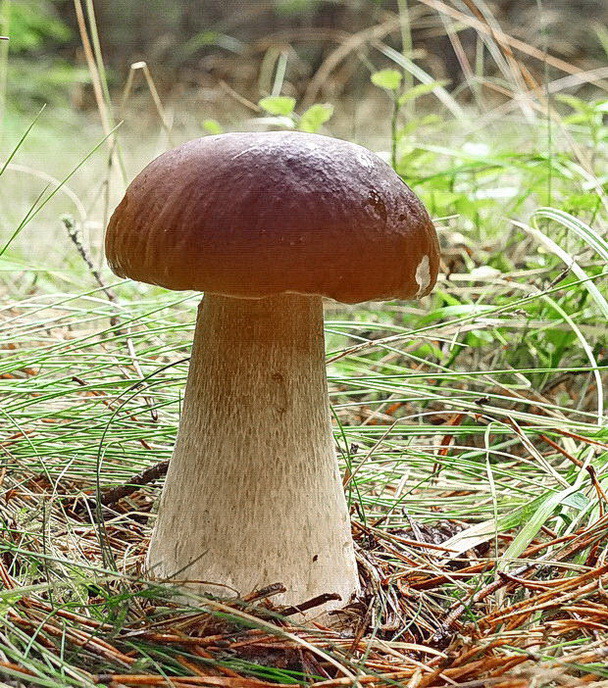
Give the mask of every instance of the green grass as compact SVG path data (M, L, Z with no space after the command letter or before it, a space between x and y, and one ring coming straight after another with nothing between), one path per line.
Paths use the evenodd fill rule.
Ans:
M198 637L216 632L235 642L257 623L241 611L210 602L203 631L190 619L192 609L171 598L171 591L139 579L158 483L146 486L105 515L103 524L73 514L74 500L129 481L134 474L169 457L175 438L198 296L118 280L105 268L100 251L104 217L124 189L117 168L107 169L107 143L100 129L79 115L42 111L34 125L14 117L3 139L6 165L1 168L0 271L0 445L2 480L0 559L5 588L0 594L0 676L23 685L93 685L97 676L111 673L192 676L188 661L278 683L310 683L341 675L384 675L383 682L414 686L414 669L390 679L390 661L401 670L413 659L424 667L447 647L452 656L465 656L472 644L491 647L484 657L512 663L537 685L563 685L557 675L602 680L607 672L594 649L608 638L605 616L592 610L605 603L599 582L604 577L608 436L604 387L608 368L606 278L608 274L606 101L601 90L551 103L550 118L542 91L529 94L527 110L512 99L475 106L438 82L417 96L416 108L390 110L400 93L386 95L386 120L359 140L394 157L397 169L425 201L437 221L446 268L433 295L419 304L395 302L347 308L328 303L326 322L329 379L339 457L352 476L347 485L359 542L374 569L391 579L370 603L371 623L357 647L330 633L264 627L276 649L245 653L214 648L207 657L152 633L157 628ZM129 118L117 133L129 177L166 144L160 121L140 146ZM516 624L491 625L491 615L553 589L586 575L575 595L528 613ZM68 213L107 288L100 287L61 222ZM174 143L203 133L196 114L177 111ZM413 544L421 534L438 538L453 552L435 556ZM324 131L350 136L339 104ZM530 587L510 583L475 598L505 574L527 579ZM382 49L399 69L409 69L408 57ZM88 629L94 640L79 648L78 632ZM74 121L82 122L82 138L68 136ZM382 103L383 93L375 88L368 95ZM455 663L446 675L460 679ZM393 628L395 609L405 614ZM449 684L440 675L429 686ZM454 611L457 626L445 626ZM414 70L418 81L434 81ZM57 159L64 145L70 158Z

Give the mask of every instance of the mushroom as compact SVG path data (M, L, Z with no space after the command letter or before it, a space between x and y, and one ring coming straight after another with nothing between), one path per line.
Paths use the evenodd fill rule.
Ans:
M149 575L220 596L242 595L273 583L282 583L287 591L275 598L280 604L297 605L325 593L338 593L313 613L343 607L360 590L347 506L334 447L324 359L323 297L350 304L373 300L420 298L430 292L436 280L439 256L435 229L421 202L386 163L362 146L320 135L295 132L226 133L193 140L158 157L135 178L110 220L106 238L107 259L115 274L172 289L205 291L199 310L177 441L170 464L147 557Z

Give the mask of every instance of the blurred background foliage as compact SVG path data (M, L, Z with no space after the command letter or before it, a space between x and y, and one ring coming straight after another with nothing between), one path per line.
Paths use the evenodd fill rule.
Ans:
M323 95L329 98L348 94L369 79L359 65L367 62L372 70L385 66L377 53L370 53L369 43L363 40L358 45L356 35L375 29L378 39L400 51L404 45L403 25L393 19L407 13L413 57L438 79L447 79L454 87L463 77L459 60L441 15L429 4L407 0L210 0L201 3L190 0L108 0L95 4L94 10L101 48L111 84L122 84L131 63L144 60L150 65L161 90L174 92L180 89L212 87L225 80L241 93L258 100L265 73L270 73L281 55L287 56L283 94L299 98L320 65L339 46L353 40L352 49L323 85ZM36 101L55 104L69 97L72 105L85 108L93 104L73 0L0 0L0 33L11 36L10 45L1 45L0 49L11 54L11 71L7 74L5 58L0 76L2 91L11 93L11 106L28 111ZM450 7L490 23L493 15L503 30L532 45L545 44L552 54L589 69L605 61L608 47L608 3L603 0L546 1L536 0L497 0L473 3L467 0L453 0ZM479 36L473 28L455 22L451 30L456 31L463 50L473 61ZM92 7L90 0L78 0L87 13Z

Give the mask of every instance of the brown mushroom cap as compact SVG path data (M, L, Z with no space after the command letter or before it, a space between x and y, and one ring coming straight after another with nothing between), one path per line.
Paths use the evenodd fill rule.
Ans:
M439 257L436 231L423 205L389 165L361 146L325 136L296 132L228 133L194 140L158 157L135 178L110 220L106 237L106 253L110 266L117 275L177 290L197 290L244 298L259 298L288 292L321 295L345 303L420 297L430 292L436 280Z

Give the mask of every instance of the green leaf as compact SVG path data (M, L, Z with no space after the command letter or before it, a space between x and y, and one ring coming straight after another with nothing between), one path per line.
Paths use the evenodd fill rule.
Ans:
M396 90L400 87L403 77L401 72L393 69L383 69L372 74L371 79L372 83L377 86L389 90Z
M327 104L314 104L302 114L298 127L302 131L312 133L316 133L320 128L324 124L332 117L334 110L334 106L331 104L325 103Z
M519 556L533 539L547 519L553 515L556 509L563 505L573 508L582 508L586 499L580 492L578 486L572 486L555 493L544 494L540 496L519 508L508 511L498 517L474 524L445 541L442 545L450 551L449 557L453 558L474 547L493 538L497 533L506 531L516 527L523 526L503 556L504 562L498 564L502 571L510 559Z
M222 126L214 119L205 119L202 124L203 129L208 133L213 135L222 134L223 130Z
M498 570L505 570L509 563L521 556L545 523L566 500L575 500L569 502L569 506L584 507L588 500L579 492L578 486L571 486L557 493L552 494L542 501L534 513L529 515L526 519L522 528L501 557Z
M258 103L258 105L271 115L278 116L287 116L292 114L295 107L296 102L295 98L284 96L269 96L261 99Z
M449 81L434 81L432 82L419 84L409 89L399 97L398 104L402 105L407 102L414 100L422 96L432 92L436 89L443 87L449 83Z
M72 31L65 21L57 16L53 4L48 2L27 2L3 3L8 5L7 10L10 14L10 47L11 53L22 53L39 50L48 45L52 50L68 42L72 35Z

